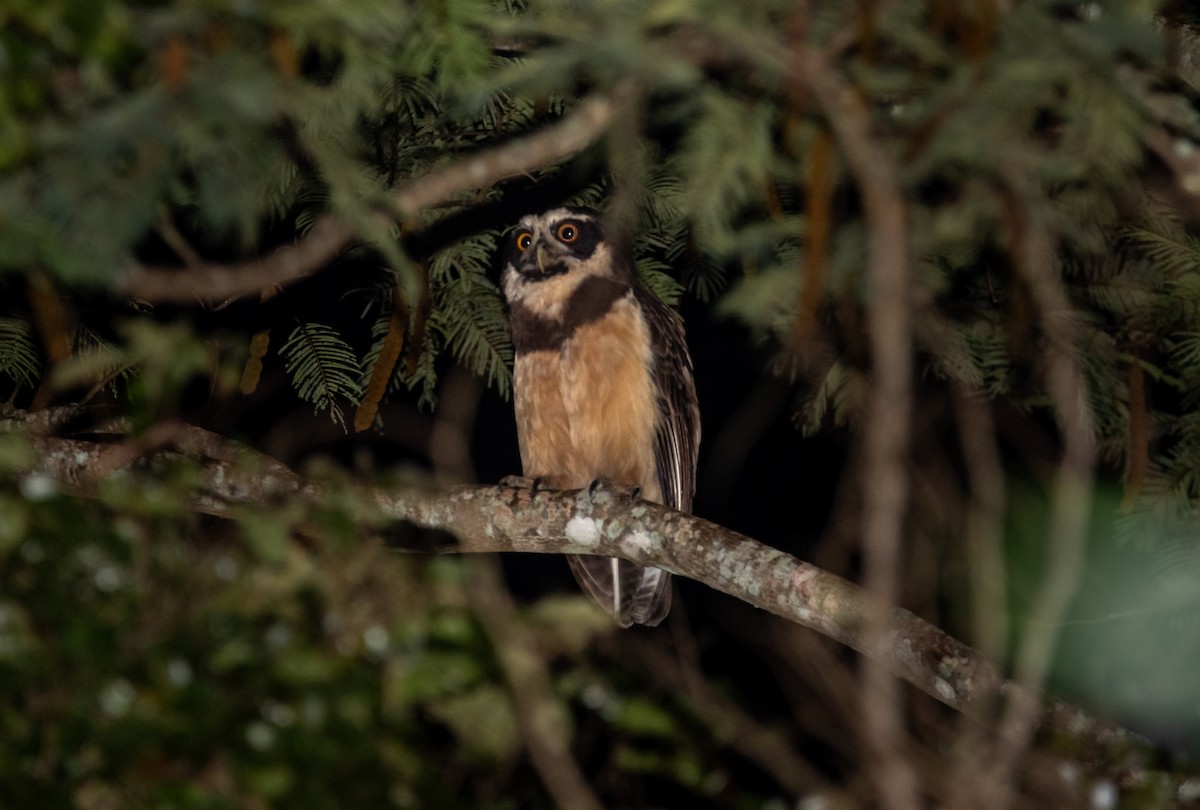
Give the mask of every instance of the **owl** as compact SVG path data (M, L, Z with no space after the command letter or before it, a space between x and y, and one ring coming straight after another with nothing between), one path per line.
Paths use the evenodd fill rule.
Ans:
M606 238L600 213L586 208L565 207L522 218L510 234L503 254L502 287L509 307L515 355L513 392L523 475L555 488L582 488L601 478L617 486L639 486L643 498L683 511L690 511L694 491L700 424L692 367L680 318L639 281L631 257ZM624 628L633 624L656 625L668 614L671 600L671 574L656 568L640 567L621 559L579 555L567 558L581 587Z

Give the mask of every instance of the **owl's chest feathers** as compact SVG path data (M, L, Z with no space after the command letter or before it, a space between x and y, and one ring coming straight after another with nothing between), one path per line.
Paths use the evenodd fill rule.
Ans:
M646 498L660 499L653 452L657 413L648 329L631 297L618 298L603 315L574 326L557 347L543 347L519 352L515 365L515 402L523 465L526 476L543 477L550 486L581 487L602 476L619 484L640 485Z

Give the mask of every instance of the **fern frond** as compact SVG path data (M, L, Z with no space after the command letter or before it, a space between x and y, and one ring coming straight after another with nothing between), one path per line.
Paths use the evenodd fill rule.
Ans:
M636 264L637 273L642 282L661 300L670 306L677 306L682 295L683 287L671 274L672 267L665 262L654 258L640 259Z
M362 389L360 364L351 347L331 328L321 323L299 323L279 351L297 394L303 400L313 404L315 413L328 410L333 421L345 428L345 420L339 401L347 401L356 406L361 399Z
M23 319L16 318L0 317L0 374L8 377L19 387L23 386L31 388L38 382L40 363L29 323Z
M979 364L969 333L958 325L937 317L927 317L918 322L918 338L922 347L929 355L928 372L939 378L954 380L969 390L976 391L984 387L985 375Z
M767 105L740 101L712 91L700 94L699 120L685 137L679 163L688 178L684 206L697 228L697 238L719 253L729 250L729 227L734 214L761 194L769 177L773 155L772 132L774 127L773 112Z
M494 385L502 397L508 398L511 388L511 366L513 355L511 336L502 298L497 288L484 278L465 276L452 282L440 291L439 305L431 315L431 327L442 336L445 345L456 359L477 375L483 377L490 386Z
M404 372L400 380L411 390L419 390L418 407L433 410L437 404L436 384L438 380L436 362L443 349L440 335L432 330L429 330L421 347L415 367L410 375L402 364L397 367Z
M1167 340L1166 344L1172 366L1181 370L1181 374L1184 383L1183 388L1185 405L1192 406L1200 394L1194 386L1200 375L1200 332L1190 331L1178 333Z
M846 425L859 417L859 409L865 400L865 393L869 388L869 383L861 372L838 361L830 365L820 383L802 406L797 416L802 435L813 436L826 426L827 420L838 425Z
M67 362L55 368L54 377L66 384L69 378L75 384L97 384L99 388L105 388L115 396L119 392L118 383L131 381L136 375L135 365L128 352L106 340L85 326L79 326L72 339L72 355Z
M1125 242L1148 261L1158 266L1163 273L1177 274L1196 270L1200 265L1200 241L1188 236L1180 227L1169 227L1132 226L1123 229L1122 235Z
M458 241L436 252L429 260L429 272L431 282L435 287L449 282L452 278L472 274L482 277L490 267L497 248L498 233L494 231L484 231Z

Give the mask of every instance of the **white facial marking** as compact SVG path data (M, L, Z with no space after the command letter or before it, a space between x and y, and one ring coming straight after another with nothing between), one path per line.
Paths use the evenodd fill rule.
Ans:
M555 320L561 320L564 305L578 286L589 276L611 276L611 254L607 245L601 242L587 260L581 261L572 260L567 273L534 281L524 278L512 268L507 271L504 278L504 293L510 303L518 304L544 317ZM541 246L539 243L536 248L539 267L542 267Z

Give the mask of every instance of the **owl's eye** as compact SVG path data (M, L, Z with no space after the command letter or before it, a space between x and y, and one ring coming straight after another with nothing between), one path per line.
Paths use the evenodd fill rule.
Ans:
M564 243L572 243L578 239L579 233L579 229L577 225L570 222L560 224L556 232L557 238Z
M532 234L528 231L523 231L517 234L515 242L517 248L519 252L523 253L532 245L533 238Z

